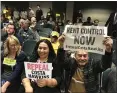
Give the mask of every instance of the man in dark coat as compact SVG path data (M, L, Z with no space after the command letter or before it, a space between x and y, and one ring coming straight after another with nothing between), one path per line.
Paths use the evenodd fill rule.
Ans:
M106 26L108 26L108 34L109 36L113 36L114 34L114 38L116 34L117 36L117 9L116 7L116 11L110 14L110 15L105 25Z
M102 88L102 93L117 93L117 38L113 40L113 62L115 66L112 67L103 72L102 77L102 86L101 84Z
M53 11L50 7L49 10L47 13L46 17L47 21L50 19L51 16L53 20L55 20L55 16Z
M37 23L38 22L41 20L41 16L43 15L43 11L41 9L40 5L37 5L36 16Z
M63 47L63 44L65 40L65 36L63 35L59 37L60 48L58 50L57 58L58 62L61 66L61 67L65 69L67 73L65 74L67 74L65 79L65 93L99 93L99 87L98 74L110 67L112 58L112 39L110 38L105 38L105 41L104 39L103 43L106 47L105 55L103 55L102 60L98 61L91 60L87 57L90 57L88 56L88 52L86 50L82 49L78 49L76 53L75 51L75 55L74 58L70 58L69 56L69 58L65 56L65 50L61 47Z

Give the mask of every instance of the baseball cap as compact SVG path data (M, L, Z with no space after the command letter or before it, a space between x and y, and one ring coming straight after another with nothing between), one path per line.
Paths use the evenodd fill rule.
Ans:
M55 36L59 37L59 33L56 31L52 31L51 36Z

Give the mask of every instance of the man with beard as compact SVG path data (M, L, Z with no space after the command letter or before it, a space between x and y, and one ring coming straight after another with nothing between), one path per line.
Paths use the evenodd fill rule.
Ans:
M13 23L9 23L6 27L7 28L2 29L1 34L1 41L4 42L9 36L13 35L17 37L21 44L22 42L21 36L20 38L17 34L17 29L16 29L14 24Z
M65 84L65 93L98 93L99 91L99 86L98 73L100 73L105 70L111 66L112 54L112 42L113 42L111 38L107 37L109 38L106 37L102 43L104 44L106 48L105 55L104 54L101 61L97 61L91 60L89 59L88 52L86 50L82 49L77 49L79 50L75 52L75 57L73 58L68 57L70 58L68 58L65 54L65 50L63 50L63 44L65 40L65 36L63 35L59 37L60 49L59 47L57 57L58 63L60 66L62 70L61 69L62 73L64 68L66 72L64 75L65 77L64 76L64 81L63 81Z

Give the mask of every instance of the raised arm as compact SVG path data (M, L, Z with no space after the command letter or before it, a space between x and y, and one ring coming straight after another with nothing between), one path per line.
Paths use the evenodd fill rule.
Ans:
M105 53L106 54L102 56L102 60L100 61L94 62L93 65L95 73L98 73L103 71L106 70L106 69L111 67L112 61L112 44L113 42L111 38L109 36L108 38L106 37L103 42L103 44L104 44L106 48Z

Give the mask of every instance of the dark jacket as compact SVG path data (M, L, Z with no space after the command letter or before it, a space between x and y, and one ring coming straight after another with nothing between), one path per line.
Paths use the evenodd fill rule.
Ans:
M112 58L111 55L111 53L106 52L106 54L102 57L102 61L97 61L97 62L93 60L89 60L88 64L84 67L84 72L83 70L84 76L84 80L86 91L88 93L97 93L99 91L99 87L98 74L99 73L103 71L109 67L110 67ZM65 89L66 93L68 93L68 91L71 79L75 72L78 66L76 60L73 58L67 58L65 55L65 51L62 49L58 49L58 52L57 59L63 70L64 68L66 72L65 85Z
M41 21L41 16L43 15L43 11L41 9L39 10L40 9L36 10L36 17L37 23L40 19Z
M3 65L3 61L5 57L3 53L2 52L1 59L1 80L9 81L11 83L9 87L8 86L8 90L10 86L10 88L9 92L12 91L11 93L16 93L16 91L18 91L17 87L18 89L18 85L19 87L21 83L21 76L24 66L24 61L27 61L27 57L23 51L21 51L19 55L15 57L16 61L16 65L13 66L13 67L5 65L4 63ZM4 74L5 73L7 74Z
M108 26L108 35L111 36L112 36L112 34L115 30L117 33L117 24L113 24L114 20L115 12L114 12L112 13L111 13L105 25L106 26Z
M46 18L48 22L51 16L53 20L55 20L55 16L53 11L52 10L48 12L47 13ZM49 14L49 15L48 16L48 14Z
M117 93L117 67L112 67L114 68L110 68L103 72L102 83L102 93Z
M7 32L3 32L1 36L1 41L5 42L5 41L8 37L8 33ZM14 37L17 37L21 45L22 45L23 39L16 33L12 35L16 36Z
M34 34L30 28L29 28L26 30L25 30L22 28L21 28L18 33L18 37L20 37L21 42L22 40L22 45L26 40L30 39L33 40L31 39L35 40L36 39Z

